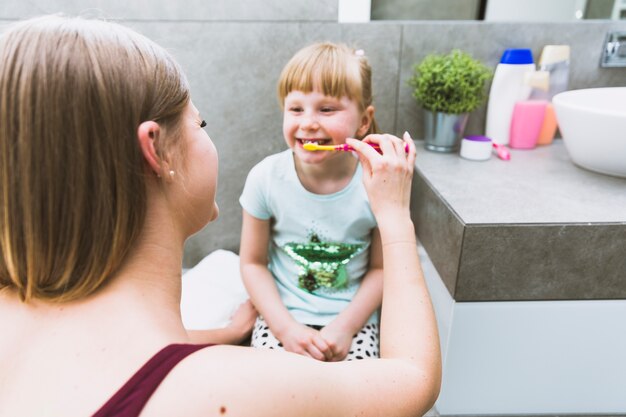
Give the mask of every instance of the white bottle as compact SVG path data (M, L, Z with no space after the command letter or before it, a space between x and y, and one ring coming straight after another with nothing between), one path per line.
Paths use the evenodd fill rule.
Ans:
M486 136L492 139L493 143L504 145L509 144L510 127L514 106L517 101L528 99L532 88L525 80L525 74L536 70L530 49L508 49L503 53L500 63L497 65L491 86L488 103L486 123Z

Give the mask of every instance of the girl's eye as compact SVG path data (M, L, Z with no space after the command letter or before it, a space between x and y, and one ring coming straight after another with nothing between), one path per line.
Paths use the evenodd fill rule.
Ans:
M330 107L324 107L320 110L323 112L331 112L335 110L334 108Z
M299 112L303 110L299 107L291 107L288 109L292 112Z
M207 124L205 120L202 120L200 126L202 128L206 127L207 125Z

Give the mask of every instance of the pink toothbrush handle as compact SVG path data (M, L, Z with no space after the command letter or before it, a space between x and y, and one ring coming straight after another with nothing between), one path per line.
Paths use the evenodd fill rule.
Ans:
M346 151L354 151L354 148L347 144L342 144L344 145L337 145L336 148L337 150ZM369 143L370 146L378 151L380 151L380 149L379 145L371 143ZM405 152L407 152L408 154L409 149L408 144L405 144Z
M493 147L496 151L499 158L503 160L510 160L510 154L505 146L499 144L493 143Z

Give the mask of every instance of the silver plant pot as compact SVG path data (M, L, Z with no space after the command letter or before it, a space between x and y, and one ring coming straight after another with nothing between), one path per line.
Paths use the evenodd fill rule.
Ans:
M431 151L440 152L454 152L458 149L469 117L469 113L457 114L452 114L428 111L424 109L424 130L425 148Z

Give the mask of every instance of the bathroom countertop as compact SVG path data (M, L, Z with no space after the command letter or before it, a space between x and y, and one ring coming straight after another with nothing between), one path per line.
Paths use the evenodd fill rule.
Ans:
M626 179L607 176L582 169L573 164L562 141L558 138L553 144L530 150L511 150L511 161L502 161L494 155L490 160L478 162L462 159L456 154L435 153L425 150L422 141L416 141L418 152L412 198L412 211L418 235L451 295L458 301L533 300L574 300L626 298Z

